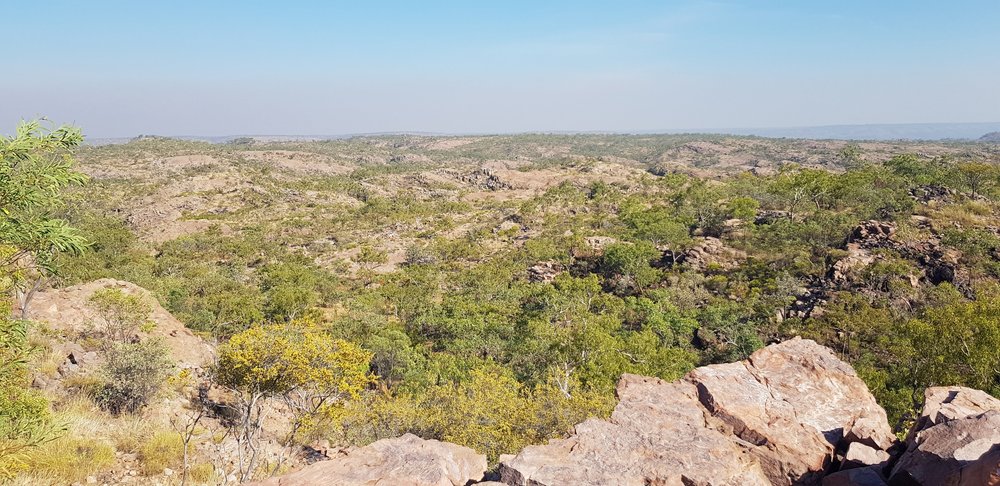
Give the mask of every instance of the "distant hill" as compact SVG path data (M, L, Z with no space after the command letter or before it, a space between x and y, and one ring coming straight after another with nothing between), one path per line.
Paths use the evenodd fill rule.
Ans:
M637 134L643 135L696 134L753 136L771 138L826 140L886 141L895 140L924 141L957 140L964 141L997 141L995 137L1000 136L1000 122L984 123L933 123L899 124L836 125L818 126L753 128L709 128L608 131L548 131L513 133L443 133L414 131L315 135L250 135L202 136L193 135L163 137L152 135L141 135L137 137L89 138L86 143L93 145L122 144L134 139L165 138L216 143L227 143L237 139L252 139L259 143L288 142L303 142L345 139L358 136L371 137L399 135L434 136L530 135L537 134L573 135L577 134L592 135Z
M983 142L1000 142L1000 131L996 131L985 134L977 140Z
M737 135L753 135L765 137L780 138L855 140L977 140L983 133L1000 131L1000 121L991 123L940 123L840 125L805 127L770 128L718 130L709 131L716 133L729 133Z

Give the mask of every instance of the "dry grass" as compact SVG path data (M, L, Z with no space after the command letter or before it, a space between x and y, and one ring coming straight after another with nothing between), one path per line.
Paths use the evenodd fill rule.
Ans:
M142 471L146 476L161 474L167 467L177 470L181 469L183 457L183 442L179 433L172 431L161 431L153 434L142 444L139 450L139 458L142 463Z
M31 451L27 459L28 473L19 478L27 484L68 484L85 481L88 476L92 476L110 468L115 463L115 451L113 446L106 441L73 435L63 437Z
M189 469L188 473L189 477L189 480L195 483L204 484L215 483L218 478L214 466L210 463L205 462L192 465Z
M147 419L140 416L123 415L115 417L102 410L83 394L78 394L59 404L54 413L56 422L67 425L67 435L29 452L27 460L28 469L15 480L15 484L69 484L86 481L87 476L98 476L114 468L116 461L116 452L136 454L139 460L139 469L146 475L160 475L166 467L180 471L183 451L181 438L175 431L159 428Z

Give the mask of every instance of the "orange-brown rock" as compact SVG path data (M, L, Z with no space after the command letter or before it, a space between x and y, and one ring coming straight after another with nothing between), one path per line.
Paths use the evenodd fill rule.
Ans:
M981 391L962 387L935 387L925 390L925 402L922 413L907 438L907 449L894 467L890 479L890 485L932 485L943 484L961 486L1000 484L1000 404L999 400Z
M298 471L261 482L257 486L374 486L378 485L409 486L462 486L482 479L487 467L486 457L468 448L449 443L422 439L410 433L397 438L384 439L352 451L345 456L312 464Z
M573 436L541 446L531 446L501 464L503 482L514 485L597 484L694 484L717 485L742 484L818 484L831 467L837 447L846 449L850 442L863 442L880 452L895 443L884 412L849 365L837 359L830 350L808 340L796 339L755 352L748 361L697 368L680 382L668 383L656 379L625 375L617 387L620 401L609 421L590 420L578 426Z
M709 485L770 485L758 463L741 444L706 424L706 417L698 402L696 386L688 383L668 383L658 379L625 374L618 385L620 401L609 421L592 419L577 426L574 435L568 439L552 441L547 445L527 447L516 456L502 463L500 469L503 482L512 485L646 485L650 484L675 485L700 484Z

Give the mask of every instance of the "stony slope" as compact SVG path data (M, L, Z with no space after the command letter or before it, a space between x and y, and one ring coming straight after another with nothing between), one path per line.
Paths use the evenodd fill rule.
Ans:
M158 303L149 291L129 282L110 279L100 279L92 282L60 289L51 289L39 292L30 302L27 316L33 320L46 323L62 333L81 333L92 329L98 319L96 311L89 304L89 300L97 290L108 288L116 288L127 294L144 296L153 308L149 319L154 325L148 332L149 336L161 338L169 349L171 359L181 368L199 368L209 363L212 359L212 349L204 340L194 334Z
M850 366L838 359L832 351L809 340L796 339L759 350L746 361L698 368L676 383L634 375L623 376L618 386L619 403L609 420L592 419L578 425L570 438L528 447L515 456L503 457L493 484L522 485L809 485L1000 485L1000 401L982 392L963 388L932 388L927 391L924 411L905 442L897 442L882 410ZM407 436L385 440L263 484L285 486L325 484L349 485L376 484L459 485L480 482L485 458L466 448Z

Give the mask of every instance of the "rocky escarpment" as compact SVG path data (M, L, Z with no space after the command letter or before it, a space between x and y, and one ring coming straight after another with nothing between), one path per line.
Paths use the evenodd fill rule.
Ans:
M794 339L756 351L747 361L699 367L677 382L625 374L618 384L619 403L608 420L590 419L578 425L570 437L526 448L516 455L502 457L492 484L536 486L547 485L821 485L825 486L1000 485L1000 401L980 391L961 388L928 388L924 410L905 442L898 442L887 422L886 415L854 371L828 349L808 340ZM485 459L468 448L409 436L385 440L265 483L284 486L323 484L354 485L368 484L462 485L484 480Z

